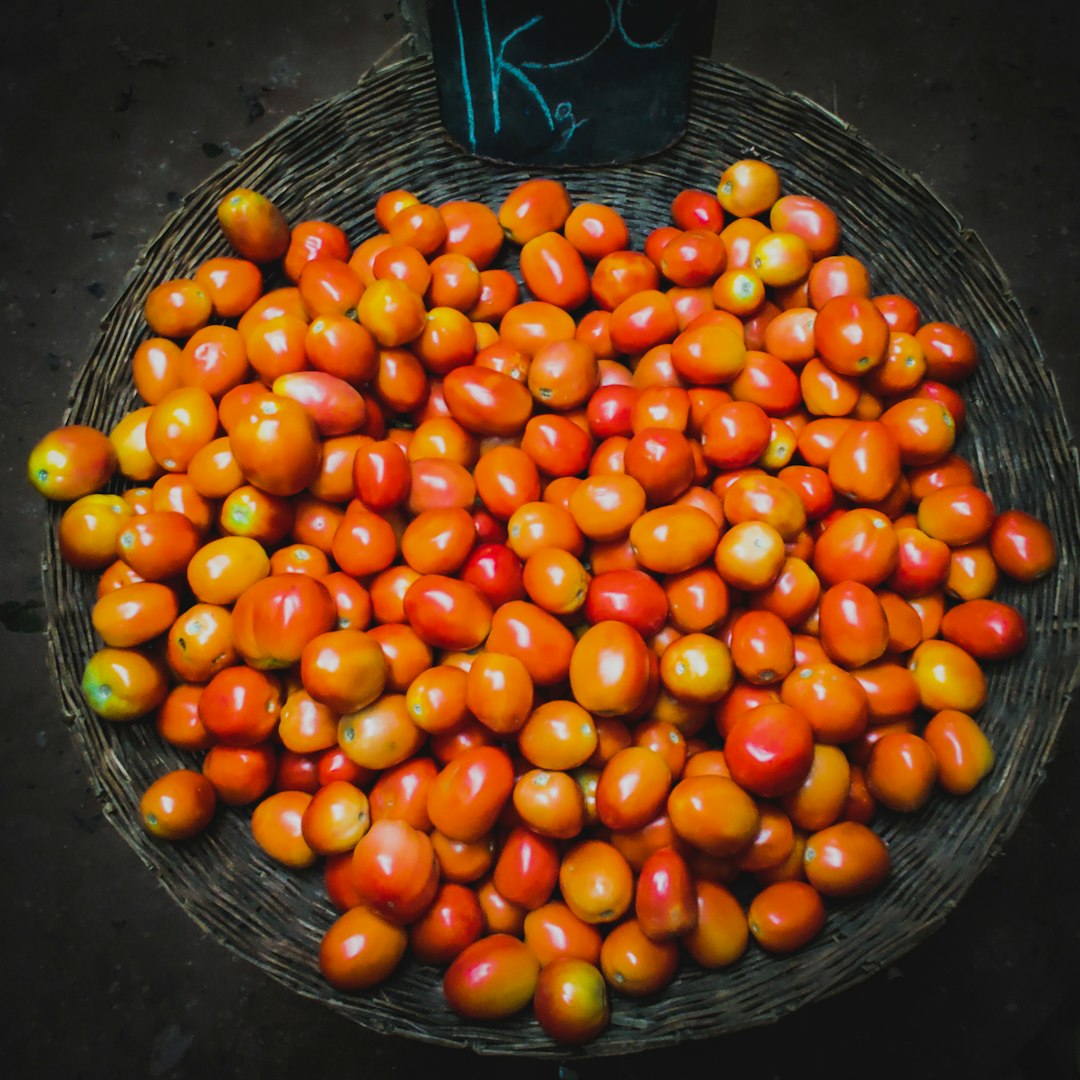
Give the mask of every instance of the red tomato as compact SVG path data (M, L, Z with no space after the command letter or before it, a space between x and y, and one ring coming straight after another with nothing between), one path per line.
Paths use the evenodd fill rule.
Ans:
M724 746L725 760L735 781L750 792L766 797L775 797L795 790L805 779L813 760L814 730L809 720L797 710L786 704L766 704L750 710L736 720L727 736Z

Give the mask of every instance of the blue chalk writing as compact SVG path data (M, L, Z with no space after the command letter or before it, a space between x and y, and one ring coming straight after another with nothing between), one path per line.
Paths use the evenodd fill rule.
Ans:
M537 105L549 130L560 135L557 151L565 148L577 130L588 122L588 117L576 119L571 101L561 101L553 110L541 89L526 72L552 71L582 63L594 55L616 35L627 46L634 49L655 49L663 47L671 39L682 17L678 14L663 35L651 41L638 41L631 36L624 23L627 0L603 0L608 14L608 25L597 42L580 55L562 60L545 62L522 59L514 62L506 57L509 45L544 20L543 14L534 15L503 36L496 49L493 40L487 0L480 0L480 18L487 59L492 131L495 135L501 131L502 121L501 98L504 86L504 76L515 81ZM465 34L458 0L453 0L453 12L458 42L469 142L472 149L477 147L476 117L465 47Z
M476 148L476 132L475 119L465 51L464 33L458 4L458 0L453 0L453 7L458 41L465 105L470 146L474 151Z

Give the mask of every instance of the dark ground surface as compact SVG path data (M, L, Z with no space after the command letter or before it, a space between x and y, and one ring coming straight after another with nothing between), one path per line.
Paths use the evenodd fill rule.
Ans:
M206 936L175 906L102 817L47 675L39 602L44 508L23 480L25 456L38 437L58 422L71 381L135 258L182 194L289 114L349 87L403 32L392 3L244 4L118 0L10 0L0 50L3 93L0 183L3 355L0 399L4 512L0 517L0 664L0 863L4 868L0 936L2 1072L7 1077L299 1077L323 1075L411 1076L447 1068L481 1076L556 1077L552 1063L489 1061L368 1034L313 1002L297 998ZM904 6L776 1L770 5L723 5L713 56L818 101L852 123L877 148L923 178L979 234L1005 270L1058 377L1074 431L1080 419L1076 326L1080 269L1080 74L1074 57L1080 17L1074 3L1031 5L916 0ZM1079 718L1074 706L1045 782L1015 834L939 932L875 979L763 1029L670 1051L571 1066L578 1076L635 1078L695 1068L741 1077L991 1077L1032 1080L1076 1075L1080 1038L1080 941L1075 903L1080 849Z

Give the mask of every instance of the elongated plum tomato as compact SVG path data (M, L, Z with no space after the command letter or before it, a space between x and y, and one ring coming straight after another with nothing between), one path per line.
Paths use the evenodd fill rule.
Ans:
M436 574L427 574L421 576L409 586L404 598L404 609L407 621L426 643L437 648L453 650L468 650L480 645L487 637L492 625L492 608L488 599L480 590L464 581Z
M609 620L590 627L576 644L571 660L569 673L571 686L575 699L590 712L596 715L617 716L632 712L641 704L649 687L650 675L649 650L639 632L624 622Z

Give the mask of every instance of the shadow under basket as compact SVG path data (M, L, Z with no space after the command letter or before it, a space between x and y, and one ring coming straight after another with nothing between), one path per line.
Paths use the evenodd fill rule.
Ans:
M736 70L699 61L693 67L689 132L676 146L647 161L559 173L574 199L609 203L626 218L638 249L651 228L668 223L671 200L684 187L712 190L724 166L746 156L761 157L778 167L785 190L825 199L842 219L844 251L866 261L877 293L902 292L919 304L925 319L945 319L967 328L979 343L983 363L963 391L972 408L960 446L998 506L1023 508L1047 522L1061 543L1055 572L1033 586L1003 585L998 596L1019 606L1029 621L1030 644L1023 658L989 666L989 701L978 717L998 753L992 774L966 799L938 795L916 816L880 814L874 826L889 844L895 869L884 887L863 900L830 904L825 933L794 956L773 957L752 946L737 965L716 973L685 964L675 982L657 999L637 1002L614 996L610 1028L575 1055L608 1055L663 1046L758 1025L852 985L897 959L939 926L1022 816L1044 773L1074 684L1080 655L1077 460L1053 378L999 268L974 236L918 181L878 154L842 122L805 99L787 95ZM224 810L203 836L170 846L143 833L137 811L141 791L166 770L198 766L197 759L162 743L149 722L111 726L87 711L78 689L84 664L97 646L89 619L95 580L71 570L58 559L55 507L48 528L45 569L51 664L70 725L109 820L194 920L220 942L298 993L314 998L369 1029L480 1052L559 1057L567 1052L544 1035L529 1011L495 1025L464 1023L444 1005L439 972L406 960L389 982L354 996L333 990L318 973L318 945L335 914L326 898L320 870L289 872L265 858L250 836L249 812ZM108 316L92 356L74 384L67 420L107 430L137 402L130 376L131 355L148 333L141 311L152 284L192 273L201 260L228 252L214 213L221 195L237 185L253 188L276 200L290 221L319 218L341 224L354 244L377 230L371 211L380 192L404 187L428 203L471 198L496 207L526 172L468 157L442 132L431 60L414 57L371 72L354 89L291 118L193 192L149 246Z

